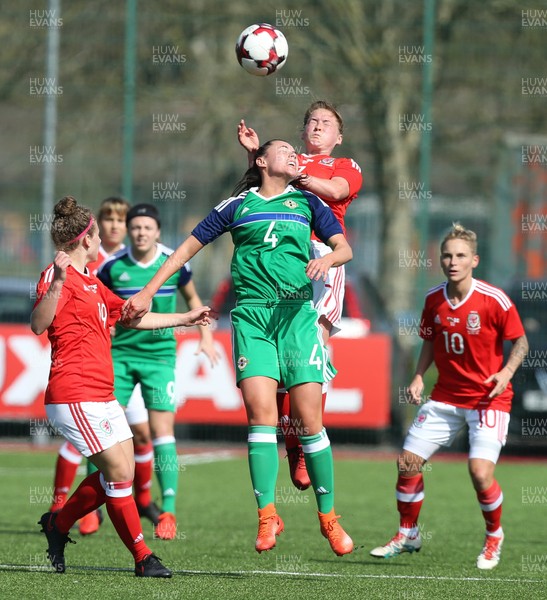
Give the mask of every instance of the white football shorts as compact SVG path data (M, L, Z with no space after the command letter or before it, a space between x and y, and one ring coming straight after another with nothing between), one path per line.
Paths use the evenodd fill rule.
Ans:
M52 404L46 405L46 413L51 424L55 428L82 454L86 457L92 456L111 447L117 443L122 442L133 437L122 407L116 400L108 402L86 402L67 404Z
M332 336L339 332L341 320L345 289L345 268L342 266L329 269L326 281L321 280L312 281L313 291L313 303L320 316L324 316L332 326L330 334ZM331 248L325 244L316 240L311 240L311 247L310 258L312 259L321 257L332 252Z
M147 409L145 405L141 390L141 386L138 382L134 388L125 411L126 418L129 425L135 425L148 422L149 418Z
M489 460L496 464L502 449L506 442L510 417L509 413L493 409L481 410L461 408L442 402L431 400L421 406L408 432L403 445L403 449L407 450L427 460L442 446L450 446L458 433L466 423L469 428L469 458L477 458Z

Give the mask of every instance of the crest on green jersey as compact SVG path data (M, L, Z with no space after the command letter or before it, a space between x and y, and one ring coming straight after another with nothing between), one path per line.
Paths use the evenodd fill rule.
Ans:
M291 199L287 199L287 200L283 202L283 205L291 209L294 209L298 207L299 206L298 203Z
M241 356L238 358L237 365L240 371L243 371L248 364L249 362L249 360L243 356Z

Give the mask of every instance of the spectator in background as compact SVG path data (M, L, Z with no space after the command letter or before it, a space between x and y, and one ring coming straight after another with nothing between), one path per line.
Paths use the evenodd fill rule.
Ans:
M105 260L119 250L125 247L124 242L127 233L126 216L130 208L129 202L123 198L116 196L111 196L102 201L97 214L97 222L101 239L101 243L98 254L98 259L87 266L93 274L96 274L99 268Z

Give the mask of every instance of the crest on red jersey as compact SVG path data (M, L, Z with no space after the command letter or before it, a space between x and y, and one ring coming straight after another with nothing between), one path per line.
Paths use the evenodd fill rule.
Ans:
M324 165L331 166L334 164L335 158L331 157L327 158L325 158L320 160L318 164L322 164Z
M477 311L472 311L468 314L467 319L466 328L469 334L478 334L481 326L480 317Z

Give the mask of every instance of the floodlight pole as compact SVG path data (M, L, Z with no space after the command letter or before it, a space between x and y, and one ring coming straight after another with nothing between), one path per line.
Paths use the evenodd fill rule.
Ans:
M123 137L122 182L122 196L131 201L133 188L134 130L135 94L136 52L137 8L137 0L127 0L126 7L125 48L124 77L124 114Z
M60 34L60 27L50 24L48 28L46 56L46 75L47 81L54 82L54 86L58 86L59 56ZM45 97L44 122L44 139L45 153L50 154L55 150L57 122L57 93L47 93ZM48 223L48 216L52 216L54 204L56 165L52 155L50 160L44 160L44 166L42 184L42 211L44 218L44 222ZM50 234L42 234L41 247L41 264L48 264L53 259L53 249ZM60 0L48 0L48 14L54 16L55 20L60 21L60 14L61 4Z
M423 31L423 50L425 58L423 65L422 90L422 107L423 123L428 124L432 123L431 109L433 88L433 62L435 15L435 0L424 0ZM430 187L431 145L432 127L426 127L421 131L420 146L419 173L421 186L426 193L426 199L421 201L419 212L419 221L420 244L424 253L427 253L429 238L429 202L432 198ZM425 291L426 277L424 269L419 269L418 286L419 297L423 297Z

